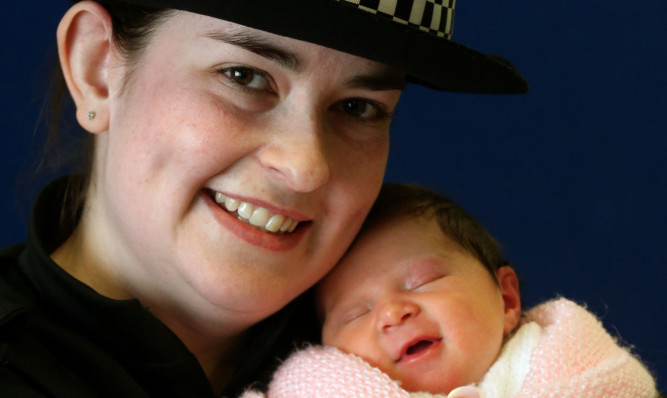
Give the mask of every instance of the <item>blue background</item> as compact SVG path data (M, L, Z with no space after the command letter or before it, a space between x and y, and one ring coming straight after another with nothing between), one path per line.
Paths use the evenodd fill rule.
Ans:
M484 52L501 54L513 62L531 83L530 94L519 96L489 96L442 93L414 86L408 88L397 111L392 134L392 144L387 180L417 182L449 194L482 222L502 243L520 274L524 302L527 307L560 294L583 303L600 316L609 331L631 345L656 375L661 390L667 390L667 257L666 252L667 152L667 31L664 23L667 7L665 0L585 2L571 0L551 1L458 1L454 39ZM63 0L12 1L3 5L1 26L0 99L0 226L0 246L23 240L31 192L16 188L16 178L29 169L28 156L39 143L33 139L41 109L50 60L47 54L54 47L56 25L69 3Z

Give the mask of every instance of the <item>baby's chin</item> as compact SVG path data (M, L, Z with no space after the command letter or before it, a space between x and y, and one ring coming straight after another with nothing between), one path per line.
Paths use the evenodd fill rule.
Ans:
M433 394L442 395L446 396L452 390L460 386L458 385L454 386L446 385L448 386L433 385L432 383L416 382L406 382L408 383L401 382L400 384L403 389L411 393L426 393Z
M433 394L438 394L447 395L451 391L459 387L474 383L476 381L466 377L458 377L458 375L453 375L449 372L430 372L425 374L423 373L416 377L409 377L395 378L394 379L399 381L402 388L409 392L415 393L420 392L425 392Z

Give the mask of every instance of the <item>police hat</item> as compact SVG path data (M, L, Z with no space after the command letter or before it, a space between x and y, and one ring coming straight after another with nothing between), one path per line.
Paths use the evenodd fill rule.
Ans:
M380 62L401 69L407 73L409 81L437 89L458 92L510 94L527 92L529 85L509 62L499 56L483 54L450 40L452 31L455 0L104 0L108 2L120 1L142 6L178 9L214 17L283 36L313 43Z

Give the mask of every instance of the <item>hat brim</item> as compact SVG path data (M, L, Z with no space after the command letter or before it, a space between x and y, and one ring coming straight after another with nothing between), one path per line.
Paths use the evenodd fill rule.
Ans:
M452 41L346 5L341 1L327 0L124 0L133 4L156 7L178 9L214 17L283 36L313 43L383 63L405 71L410 81L436 89L456 92L502 94L516 94L528 91L528 83L508 61L496 55L486 55Z

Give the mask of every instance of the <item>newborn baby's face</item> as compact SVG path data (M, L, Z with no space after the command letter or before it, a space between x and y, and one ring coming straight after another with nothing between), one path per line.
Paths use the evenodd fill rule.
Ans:
M454 388L480 380L499 353L506 327L503 296L499 287L489 273L476 258L464 251L443 234L435 221L403 218L381 224L363 235L334 270L322 283L318 291L318 306L324 317L322 336L324 344L337 347L346 352L357 354L401 383L408 391L427 391L437 393L447 393Z

